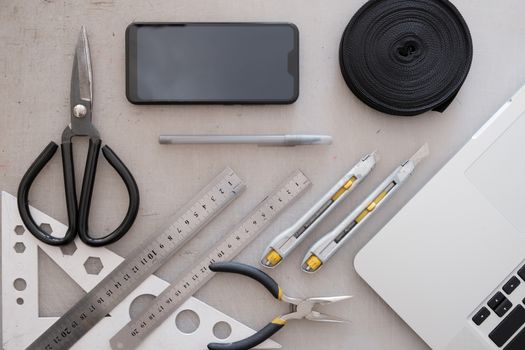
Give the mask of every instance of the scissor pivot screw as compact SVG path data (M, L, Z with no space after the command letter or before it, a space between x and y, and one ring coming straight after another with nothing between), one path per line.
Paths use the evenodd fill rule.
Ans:
M83 118L87 113L87 109L84 105L80 104L78 104L73 107L73 115L78 118Z

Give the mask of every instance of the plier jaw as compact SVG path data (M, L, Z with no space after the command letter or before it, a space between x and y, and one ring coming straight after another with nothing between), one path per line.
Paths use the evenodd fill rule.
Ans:
M304 299L294 298L283 295L282 300L290 304L291 313L281 316L280 318L287 321L294 319L304 319L312 321L323 322L342 323L349 322L348 320L332 315L322 313L316 310L317 307L350 299L352 296L317 297Z

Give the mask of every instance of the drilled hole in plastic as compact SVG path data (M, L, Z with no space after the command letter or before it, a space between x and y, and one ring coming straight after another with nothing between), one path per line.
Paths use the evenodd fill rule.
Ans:
M40 229L48 234L52 234L53 231L51 225L48 223L43 223L39 225Z
M84 267L87 273L93 275L98 275L103 268L103 265L101 259L97 257L88 257L84 264Z
M22 291L26 289L27 285L26 281L25 280L21 278L18 278L14 280L13 284L14 288L18 291Z
M74 254L74 253L77 249L75 242L72 242L64 246L60 246L60 248L62 252L63 255L70 256Z
M186 334L190 334L196 331L199 327L200 323L200 319L198 315L194 311L190 310L184 310L177 314L175 321L176 326L181 332Z
M221 321L215 324L213 328L213 333L215 337L222 340L228 338L231 334L232 330L230 325L227 322Z
M23 305L24 303L24 299L22 298L17 298L16 301L18 305Z
M16 227L15 225L14 231L16 235L21 235L25 232L25 228L21 225L17 225Z
M20 242L16 242L18 243L15 243L14 247L13 247L16 253L22 253L24 252L26 248L24 244L25 243Z
M144 294L137 296L131 303L129 309L129 314L131 319L134 319L138 318L145 309L155 298L155 296L150 294Z

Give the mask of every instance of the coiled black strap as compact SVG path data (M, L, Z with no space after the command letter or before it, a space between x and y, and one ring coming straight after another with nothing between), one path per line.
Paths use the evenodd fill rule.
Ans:
M469 29L459 11L447 0L370 0L356 13L348 25L343 35L340 47L340 64L345 81L355 95L369 106L382 112L395 115L412 116L431 110L443 112L454 99L467 76L472 60L472 41Z

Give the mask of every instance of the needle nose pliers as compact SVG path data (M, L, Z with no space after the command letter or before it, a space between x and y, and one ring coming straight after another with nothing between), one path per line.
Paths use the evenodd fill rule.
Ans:
M334 303L349 299L351 296L318 297L310 298L299 298L287 296L274 280L268 275L262 271L254 267L236 262L219 262L209 265L210 270L217 272L224 272L240 274L253 279L261 284L277 299L286 302L290 305L290 313L275 318L261 330L249 337L235 342L227 343L212 343L208 344L208 350L246 350L256 346L268 339L283 327L288 321L293 320L305 319L310 321L342 323L348 321L335 316L325 314L313 309L317 306Z

